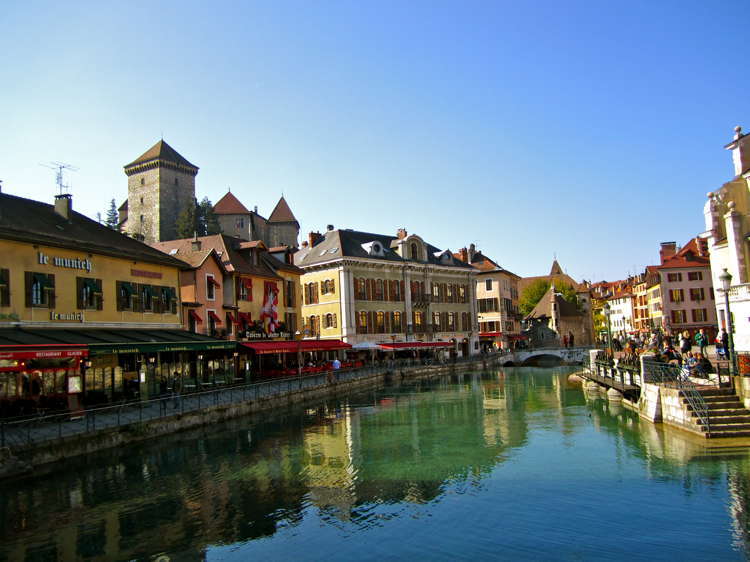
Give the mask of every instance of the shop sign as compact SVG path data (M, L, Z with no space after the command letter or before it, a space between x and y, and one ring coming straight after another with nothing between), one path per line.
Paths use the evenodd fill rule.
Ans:
M58 313L50 310L50 320L65 321L73 321L84 322L84 317L83 313L79 312L71 313Z
M89 352L93 355L114 354L150 353L159 352L201 351L235 349L236 343L232 341L227 342L209 343L196 342L182 343L153 343L131 344L123 347L115 346L91 347Z
M49 256L40 251L38 254L38 263L42 265L51 265L64 268L82 270L89 272L91 272L93 265L92 261L87 258L82 259L80 258L68 258L53 256Z
M131 269L131 275L137 277L141 277L157 279L161 279L164 275L160 272L153 272L145 270L135 269Z
M290 333L286 332L263 333L259 332L246 332L246 339L292 339Z
M84 349L74 349L72 350L46 350L24 351L16 351L6 352L0 351L0 360L29 359L51 359L84 357L88 355L88 350Z

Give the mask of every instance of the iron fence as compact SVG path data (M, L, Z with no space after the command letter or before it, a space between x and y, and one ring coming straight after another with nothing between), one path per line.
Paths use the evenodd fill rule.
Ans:
M645 382L661 384L678 389L685 398L693 411L706 428L706 432L710 434L710 429L709 408L705 400L695 384L690 378L690 374L689 370L678 365L670 364L654 361L644 360L644 371L643 376Z

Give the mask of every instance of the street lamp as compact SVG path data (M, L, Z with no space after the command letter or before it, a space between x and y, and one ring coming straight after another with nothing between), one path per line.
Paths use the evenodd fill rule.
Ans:
M607 343L610 357L614 356L613 355L612 341L611 330L611 326L610 322L611 308L607 301L603 306L603 311L605 315L607 323Z
M721 283L725 298L726 318L726 322L728 337L728 344L729 348L726 352L729 354L730 362L729 367L730 371L730 375L736 375L738 370L737 365L734 346L732 318L729 303L729 292L731 285L732 275L728 272L727 268L723 268L723 273L717 276Z

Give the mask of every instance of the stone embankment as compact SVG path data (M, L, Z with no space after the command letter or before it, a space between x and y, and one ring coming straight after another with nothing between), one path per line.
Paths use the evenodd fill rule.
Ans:
M296 404L302 404L384 386L389 379L396 383L432 377L462 370L483 369L498 364L500 356L490 355L473 360L455 363L399 368L382 368L359 377L337 382L325 382L316 386L290 390L281 394L230 404L213 405L197 410L160 417L156 419L72 435L59 439L27 444L20 447L0 449L0 478L22 475L43 467L52 469L54 463L108 449L122 447L192 429L206 427L251 414L280 409Z

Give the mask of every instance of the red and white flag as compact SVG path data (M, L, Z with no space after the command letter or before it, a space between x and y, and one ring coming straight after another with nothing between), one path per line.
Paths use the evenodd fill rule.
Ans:
M278 289L276 283L266 281L264 284L264 302L260 318L263 323L267 317L269 319L267 333L275 333L279 325L277 308L278 304Z

